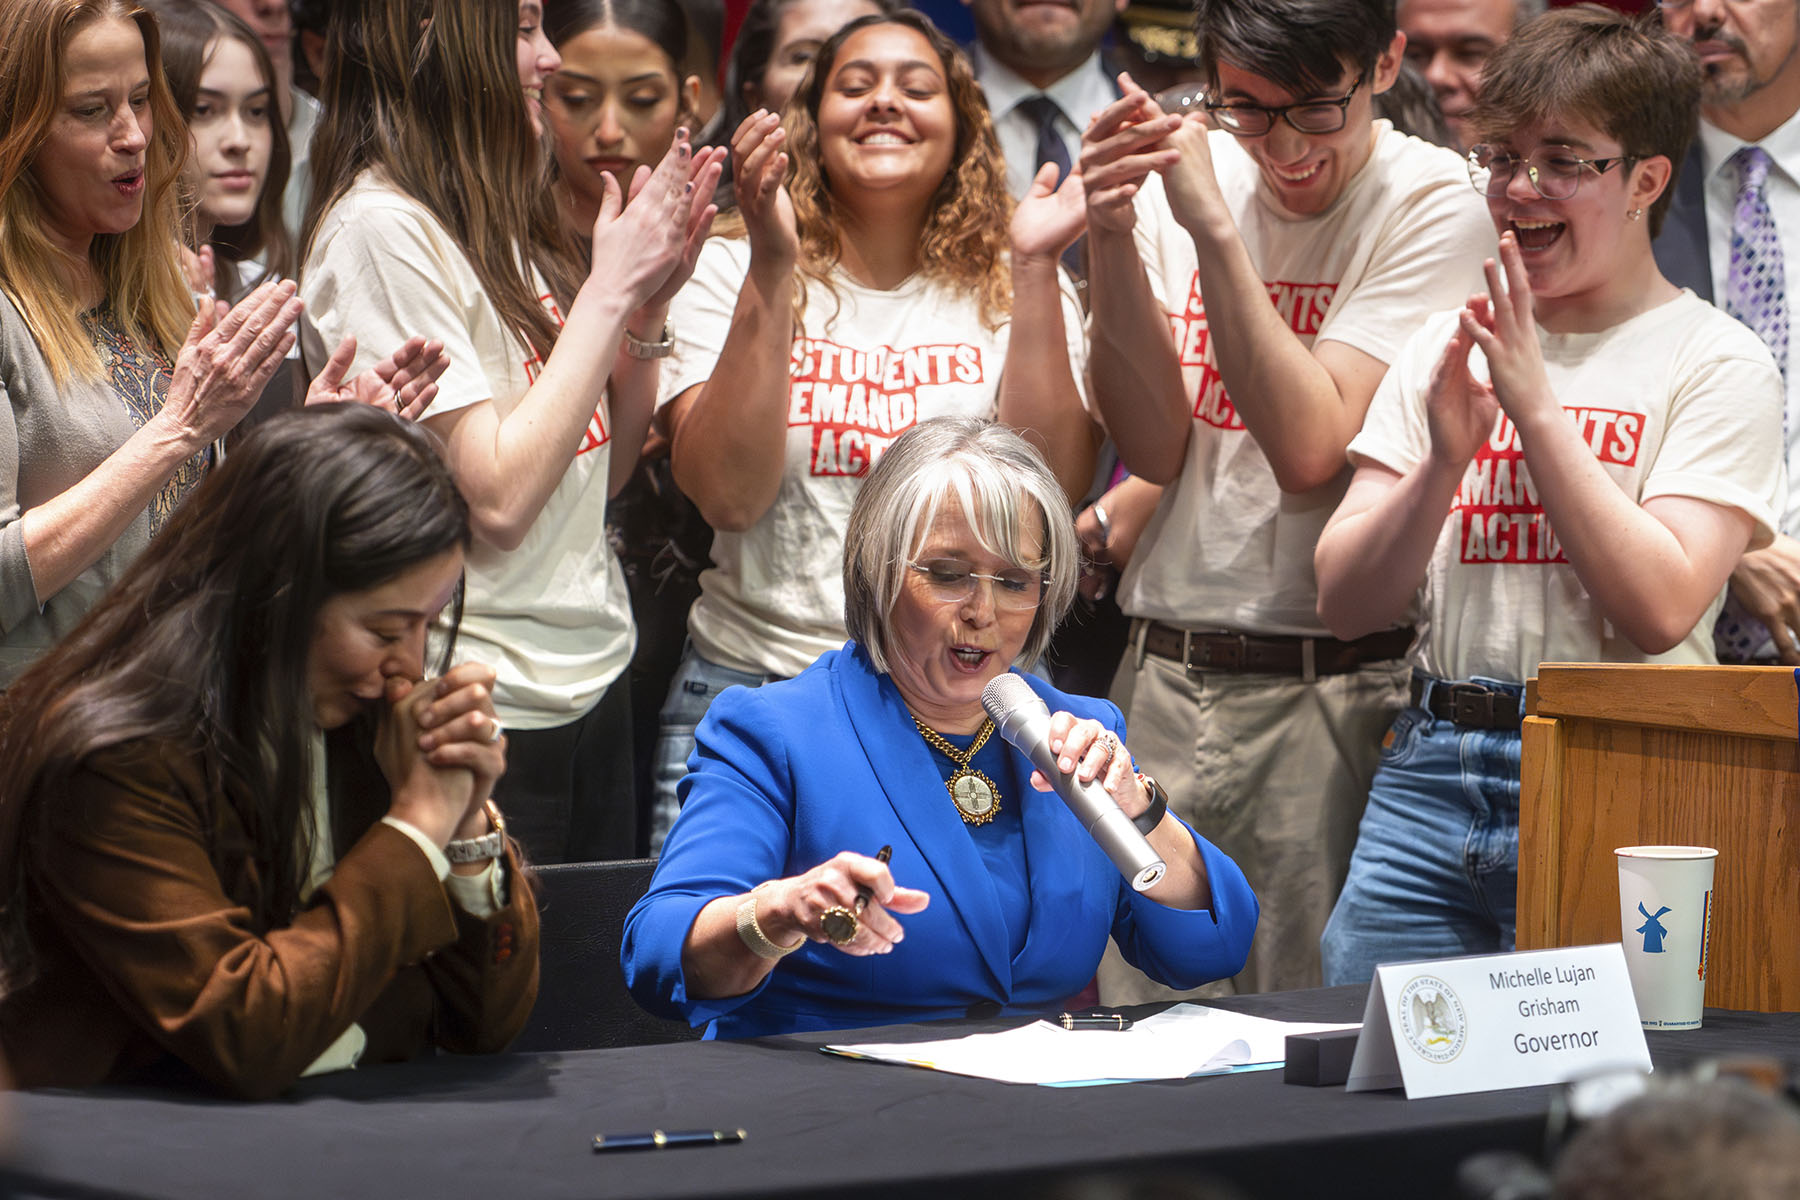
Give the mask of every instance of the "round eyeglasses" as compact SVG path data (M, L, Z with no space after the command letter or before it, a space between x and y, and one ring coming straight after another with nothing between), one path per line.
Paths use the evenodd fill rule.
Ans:
M1294 129L1302 134L1320 135L1334 133L1343 129L1347 122L1347 108L1363 80L1359 78L1342 97L1334 100L1312 100L1284 106L1265 106L1236 102L1206 102L1205 107L1217 126L1239 137L1263 136L1271 130L1277 118L1283 119Z
M909 567L923 576L928 592L941 603L964 603L974 595L978 580L991 584L991 594L996 608L1011 611L1028 611L1037 608L1043 599L1044 573L1024 568L1012 568L993 574L976 573L965 563L955 560L944 559L908 563Z
M1548 200L1567 199L1575 194L1585 170L1600 176L1617 164L1633 161L1627 155L1590 159L1580 157L1567 147L1545 146L1525 157L1504 153L1489 145L1483 144L1472 147L1467 156L1467 165L1471 182L1477 191L1493 199L1504 196L1516 172L1523 167L1532 186L1539 196Z

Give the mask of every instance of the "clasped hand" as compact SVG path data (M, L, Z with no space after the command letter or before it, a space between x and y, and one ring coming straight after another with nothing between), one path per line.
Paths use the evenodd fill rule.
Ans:
M376 758L393 792L389 814L412 825L440 846L457 837L479 836L488 831L484 805L505 767L506 738L495 736L499 726L492 703L493 669L472 661L457 666L440 678L416 682L398 677L387 680L385 704L376 739Z

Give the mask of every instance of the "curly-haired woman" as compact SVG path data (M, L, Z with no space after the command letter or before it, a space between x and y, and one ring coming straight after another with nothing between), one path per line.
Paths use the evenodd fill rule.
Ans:
M659 819L670 820L695 725L718 690L795 674L845 639L840 569L844 523L862 479L887 445L920 420L948 414L998 418L1037 442L1065 490L1078 495L1089 483L1094 441L1076 384L1086 353L1077 306L1059 286L1057 256L1080 233L1083 218L1078 180L1057 189L1048 166L1015 211L989 119L965 58L924 17L904 11L854 20L826 42L783 117L759 111L739 125L732 143L742 236L716 238L703 249L692 281L671 306L677 356L664 378L658 420L671 438L674 476L718 533L689 624L690 646L661 715L656 783Z

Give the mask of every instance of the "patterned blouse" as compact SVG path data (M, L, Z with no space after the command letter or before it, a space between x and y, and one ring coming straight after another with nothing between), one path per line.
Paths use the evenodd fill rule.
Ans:
M104 373L115 395L122 402L135 428L140 429L163 407L173 375L173 364L155 348L146 352L126 334L108 302L82 314L82 321L100 357ZM153 498L149 507L150 533L155 538L170 515L213 464L214 450L210 446L186 460Z

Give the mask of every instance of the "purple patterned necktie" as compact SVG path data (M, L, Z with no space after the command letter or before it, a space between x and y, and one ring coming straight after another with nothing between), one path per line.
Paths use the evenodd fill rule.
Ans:
M1764 188L1772 159L1759 145L1745 145L1727 161L1738 173L1739 181L1730 236L1730 257L1725 296L1725 311L1755 332L1769 349L1784 379L1788 364L1789 320L1782 249ZM1729 592L1715 628L1715 647L1722 662L1738 662L1774 658L1775 650L1768 630L1745 612ZM1786 420L1784 404L1784 446Z

